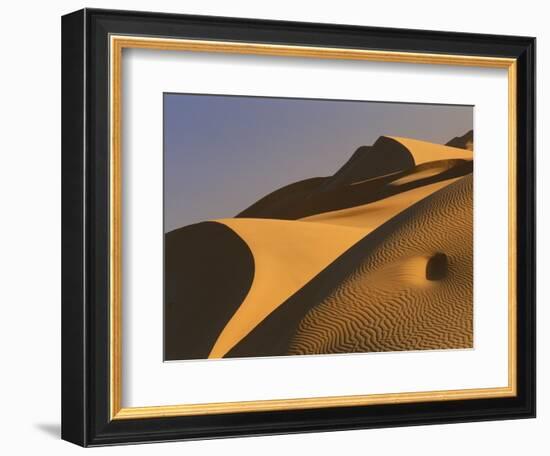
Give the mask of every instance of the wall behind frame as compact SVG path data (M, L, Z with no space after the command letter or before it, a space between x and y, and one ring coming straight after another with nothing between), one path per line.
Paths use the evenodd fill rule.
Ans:
M61 0L54 3L25 1L8 3L3 9L2 54L0 121L2 128L0 136L0 190L3 218L0 227L2 327L0 334L4 375L0 379L1 425L4 430L1 444L11 454L20 454L39 450L60 455L77 453L83 450L59 440L60 417L60 15L85 7L163 11L168 12L365 25L487 33L537 36L538 82L550 78L550 32L547 27L542 3L532 0L509 2L463 0L443 7L436 1L355 2L351 0L332 2L280 0L276 2L189 0L185 2L132 0L88 1ZM550 425L550 393L542 386L538 392L538 419L510 421L254 438L132 446L89 450L98 455L114 451L118 454L182 454L204 455L217 454L329 454L348 452L424 455L483 453L514 455L520 453L540 454L549 445L544 432ZM550 245L541 233L538 239L538 327L550 319L550 311L542 304L550 301L549 267ZM550 230L550 218L542 203L550 197L550 183L542 178L550 169L550 159L541 152L545 148L542 129L538 127L538 233ZM550 383L549 361L550 333L538 330L538 385ZM550 94L539 82L538 93L538 125L550 118Z

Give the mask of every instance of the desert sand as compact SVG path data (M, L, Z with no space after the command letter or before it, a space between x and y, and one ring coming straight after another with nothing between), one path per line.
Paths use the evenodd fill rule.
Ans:
M245 299L222 331L209 356L213 358L222 357L268 315L345 251L364 237L364 231L358 228L296 221L261 219L223 219L216 222L226 225L245 241L252 251L254 259L254 280Z
M231 284L230 261L224 260L224 282L215 283L217 290L212 300L203 292L194 291L188 300L177 279L172 282L175 293L167 315L193 322L194 312L175 310L187 307L202 309L195 312L206 329L195 341L181 335L186 325L173 326L171 346L197 344L201 349L177 349L172 351L172 359L284 355L470 347L473 340L472 315L472 174L473 152L465 146L472 146L473 132L449 141L465 147L453 147L400 137L382 137L372 146L361 146L334 176L311 178L274 191L233 218L208 222L223 228L216 239L231 243L233 252L248 272ZM214 277L208 273L202 276L196 274L191 289L212 287L204 277ZM201 252L201 243L210 243L211 236L195 235L193 250ZM205 247L212 257L223 255L221 244ZM170 257L176 262L185 260L177 254ZM234 233L234 239L220 240L229 236L224 230ZM178 242L186 235L180 231Z
M412 205L455 181L460 178L453 178L432 184L420 187L394 195L372 203L358 206L353 208L327 212L301 219L303 221L325 224L364 228L364 235L366 235L387 221Z
M421 164L438 160L460 159L469 160L473 160L473 153L471 150L441 145L409 138L395 137L389 136L393 139L406 147L413 157L416 166L421 165Z
M455 181L455 178L401 193L376 202L354 208L325 213L295 221L260 219L232 219L216 220L234 230L250 248L253 254L255 269L254 281L245 299L221 333L209 356L213 358L222 357L267 316L354 244L384 223L413 204Z
M472 175L470 174L420 202L414 211L407 213L399 225L388 228L383 241L366 254L362 260L354 264L350 262L348 276L302 319L290 344L288 354L301 354L467 348L473 345L473 331L472 198ZM438 275L440 280L428 280L427 265L437 255L443 255L444 262Z

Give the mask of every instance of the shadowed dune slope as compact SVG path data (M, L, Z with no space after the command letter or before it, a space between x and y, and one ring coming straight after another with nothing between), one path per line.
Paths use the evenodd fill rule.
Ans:
M339 186L346 185L406 170L415 166L414 158L406 146L395 140L389 137L382 136L371 146L362 146L358 148L352 156L323 186L323 190L329 190Z
M472 288L472 176L469 175L440 190L394 217L357 243L267 317L245 338L228 353L225 357L270 356L285 355L455 348L471 348L473 339L472 315L473 311Z
M468 348L473 346L473 333L472 194L472 174L417 204L408 214L408 219L395 229L386 233L384 242L366 254L359 264L351 265L347 278L339 284L317 305L305 315L289 345L288 354L305 354L459 348ZM435 281L430 275L430 267L437 262L441 263Z
M237 215L236 218L268 218L293 219L292 210L289 208L294 204L301 204L319 189L322 184L331 178L325 177L316 177L290 184L275 191L265 196Z
M255 266L254 280L250 289L244 300L220 334L209 356L213 358L222 357L258 324L290 296L310 281L313 277L364 236L364 231L361 229L295 221L256 219L224 219L217 221L226 225L245 241L253 253Z
M288 185L277 190L264 197L237 215L244 218L264 218L295 219L327 210L338 208L346 199L342 197L347 195L331 195L331 191L356 183L363 182L405 171L415 167L414 159L405 146L391 138L382 136L371 146L362 146L357 149L349 160L332 176L311 178ZM355 189L356 194L360 194L360 189ZM372 190L373 186L369 185L367 189ZM333 207L327 209L331 204L331 199ZM336 200L341 201L334 206Z
M467 149L473 151L473 144L474 140L473 129L461 136L455 137L446 143L447 146L455 147L460 148Z
M357 149L352 156L334 175L327 177L317 177L294 183L279 189L261 199L240 213L235 217L256 218L271 218L293 220L322 212L369 202L376 198L387 196L384 192L379 192L381 185L390 180L390 176L410 170L415 166L413 158L405 146L393 139L382 136L371 146L362 146ZM351 184L362 184L361 187L350 188Z
M422 199L450 184L460 178L454 178L429 184L396 194L392 196L376 201L372 203L341 210L327 212L302 219L303 221L335 225L359 227L363 228L365 235L378 227L396 215Z
M472 162L459 159L450 159L448 160L440 160L428 162L417 166L407 173L402 173L397 177L394 178L388 185L392 187L398 186L404 189L409 184L416 183L420 183L424 184L433 181L431 178L438 176L438 178L460 176L464 175L473 170Z
M165 273L165 314L164 318L165 360L206 358L217 337L244 299L252 283L254 274L254 262L252 254L246 243L232 230L225 225L213 222L204 222L175 230L165 235L165 271L170 273Z

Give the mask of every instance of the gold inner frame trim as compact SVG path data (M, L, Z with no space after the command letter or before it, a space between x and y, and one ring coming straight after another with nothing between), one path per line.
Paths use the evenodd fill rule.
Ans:
M517 395L517 337L516 333L517 311L516 269L517 265L516 236L516 183L517 179L516 158L517 81L516 74L517 63L516 59L478 56L399 52L338 48L264 44L237 42L176 39L110 35L110 264L110 419L132 419L265 411L422 402L433 401L511 397ZM508 152L509 184L508 207L509 216L508 237L509 249L508 262L508 386L502 387L435 391L285 399L143 407L122 407L122 335L122 264L121 247L122 223L121 192L122 146L121 141L122 51L126 48L177 51L262 55L329 59L446 65L496 68L508 69Z

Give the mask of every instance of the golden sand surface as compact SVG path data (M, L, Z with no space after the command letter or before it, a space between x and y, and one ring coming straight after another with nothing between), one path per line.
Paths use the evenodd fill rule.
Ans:
M407 148L413 157L416 165L420 165L429 162L434 161L454 159L473 160L473 152L470 150L447 146L419 140L415 139L391 136L388 137L397 141Z
M444 163L438 162L433 165L426 168L404 176L399 178L392 181L389 185L393 187L399 186L410 183L436 176L448 170L452 167L452 164L448 163L450 161L445 161Z
M453 178L410 190L367 204L351 208L327 212L301 219L301 220L310 222L363 228L365 235L378 227L415 203L457 180L457 178Z
M254 279L248 294L239 308L225 327L213 347L209 358L221 358L259 323L291 295L301 288L323 269L364 236L363 230L354 227L334 226L318 223L282 220L236 218L216 220L232 229L247 243L254 257Z
M353 208L329 212L295 221L264 219L222 219L216 221L226 225L235 231L248 245L254 257L255 271L254 280L246 298L221 333L210 354L210 358L221 358L266 317L343 253L375 229L415 203L458 180L454 178L406 191L378 201Z
M472 348L473 344L473 222L472 173L425 199L396 226L389 227L383 242L367 253L359 264L350 264L347 276L326 298L307 313L300 323L286 354L317 354L411 350ZM426 278L426 264L436 255L443 255L446 260L444 275L440 280L431 281Z

